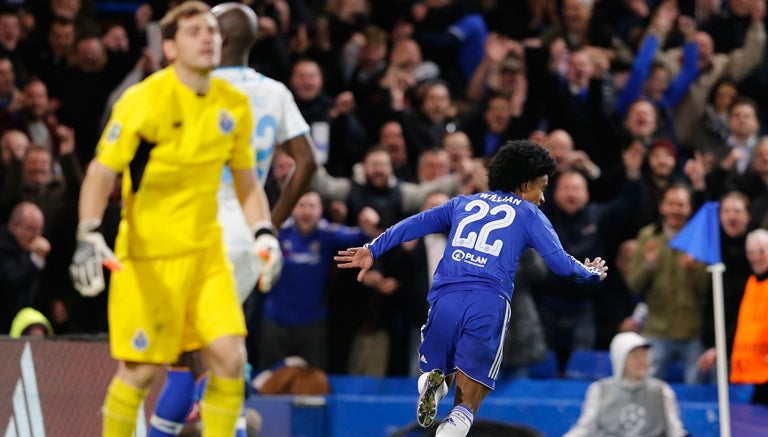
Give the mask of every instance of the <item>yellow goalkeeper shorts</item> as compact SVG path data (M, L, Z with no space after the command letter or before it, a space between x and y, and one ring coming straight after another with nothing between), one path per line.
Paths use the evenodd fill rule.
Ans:
M232 269L225 256L223 244L217 244L203 251L177 257L153 259L121 259L123 270L111 274L108 308L110 341L112 355L115 359L145 363L172 363L176 361L180 353L201 348L221 337L234 335L246 336L246 329L242 308L237 297Z

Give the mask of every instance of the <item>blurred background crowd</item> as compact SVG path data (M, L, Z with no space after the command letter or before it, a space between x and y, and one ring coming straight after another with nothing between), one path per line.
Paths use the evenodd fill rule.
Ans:
M259 15L259 38L249 58L252 68L287 85L311 128L319 170L280 235L287 267L270 294L255 294L245 305L249 326L249 358L259 370L289 355L301 355L313 367L340 374L414 375L418 372L415 352L427 308L425 295L447 239L437 234L401 246L382 257L361 283L333 267L332 253L350 243L361 244L373 235L366 206L379 214L378 230L453 196L485 190L485 165L505 139L529 138L547 147L559 165L542 206L569 253L579 259L600 256L610 261L609 279L598 285L576 285L554 276L533 251L522 258L517 277L502 377L525 376L529 368L554 350L561 373L574 350L606 349L617 331L637 331L654 340L654 374L663 377L674 362L682 363L685 383L706 382L714 361L711 285L705 266L668 243L706 200L719 200L728 338L732 341L745 284L752 271L744 249L747 231L768 225L768 105L768 63L763 0L243 0ZM177 1L134 2L73 0L6 0L0 9L0 332L7 335L18 310L32 306L45 316L56 335L107 332L106 294L84 299L72 288L67 271L75 243L76 207L82 173L91 158L112 103L125 88L163 67L158 20ZM291 157L277 153L266 188L273 203L294 169ZM119 189L115 189L103 226L108 242L114 240L121 204Z

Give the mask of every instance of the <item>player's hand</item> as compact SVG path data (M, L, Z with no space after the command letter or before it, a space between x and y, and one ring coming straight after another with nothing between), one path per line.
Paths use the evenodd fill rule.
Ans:
M260 292L265 293L270 291L279 278L283 264L283 259L279 241L274 233L273 227L270 224L267 226L258 227L255 232L255 240L253 248L253 254L262 260L262 265L257 286Z
M373 266L373 259L370 250L364 247L356 247L338 251L338 255L334 256L334 261L338 262L338 267L344 269L355 268L359 268L361 269L357 277L358 282L362 282L366 272Z
M113 271L122 268L113 252L108 247L101 233L96 230L101 222L97 220L87 220L78 224L77 239L77 246L70 267L70 273L74 287L85 297L92 297L97 295L105 289L103 265Z
M597 268L601 273L600 281L604 280L607 276L608 267L605 265L605 261L600 257L596 257L591 262L589 258L585 259L584 266L590 267Z

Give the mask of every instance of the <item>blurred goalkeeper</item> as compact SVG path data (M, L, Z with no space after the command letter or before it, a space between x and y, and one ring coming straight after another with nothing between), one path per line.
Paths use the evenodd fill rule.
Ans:
M289 90L281 83L266 77L247 66L248 56L257 34L257 16L246 4L222 3L211 10L219 22L223 41L221 66L213 72L213 76L224 79L246 94L250 99L254 130L251 141L256 157L256 167L259 183L263 185L269 171L276 143L295 161L296 167L272 212L272 223L279 227L291 213L292 209L309 184L316 167L309 127L303 118ZM255 287L262 293L269 292L278 278L282 264L281 257L253 258L252 253L254 238L238 203L238 197L233 185L233 174L225 169L218 195L219 206L218 218L222 226L228 257L234 268L239 300L243 302ZM160 395L150 422L149 437L177 436L184 427L185 420L192 405L196 384L205 384L206 380L202 360L191 353L185 353L168 371L165 385ZM236 432L237 437L246 436L245 412L243 408Z
M169 11L161 21L164 54L173 64L127 90L116 104L82 186L79 207L78 246L70 269L75 287L85 296L94 296L104 289L103 263L112 270L109 301L110 342L112 354L119 362L118 370L109 387L103 409L103 435L111 437L132 436L138 411L153 379L164 364L175 362L181 352L201 349L210 375L201 408L204 435L232 435L243 401L246 327L230 265L226 259L221 229L216 216L216 195L225 165L231 169L233 183L246 220L255 235L253 252L265 260L263 269L280 257L266 199L256 177L254 155L249 141L254 127L248 99L233 86L210 75L221 59L221 37L218 22L205 3L191 0ZM116 174L123 173L124 206L114 255L109 251L98 229Z

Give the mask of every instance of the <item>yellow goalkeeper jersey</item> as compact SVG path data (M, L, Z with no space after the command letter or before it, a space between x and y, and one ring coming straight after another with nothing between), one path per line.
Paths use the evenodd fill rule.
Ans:
M254 167L255 163L250 141L253 124L247 97L223 80L214 78L206 95L199 95L178 80L175 70L171 65L128 89L115 104L109 121L97 146L96 160L123 175L122 189L124 205L116 245L117 257L143 258L166 257L192 252L221 242L221 230L217 221L217 192L224 166L229 165L234 170Z

